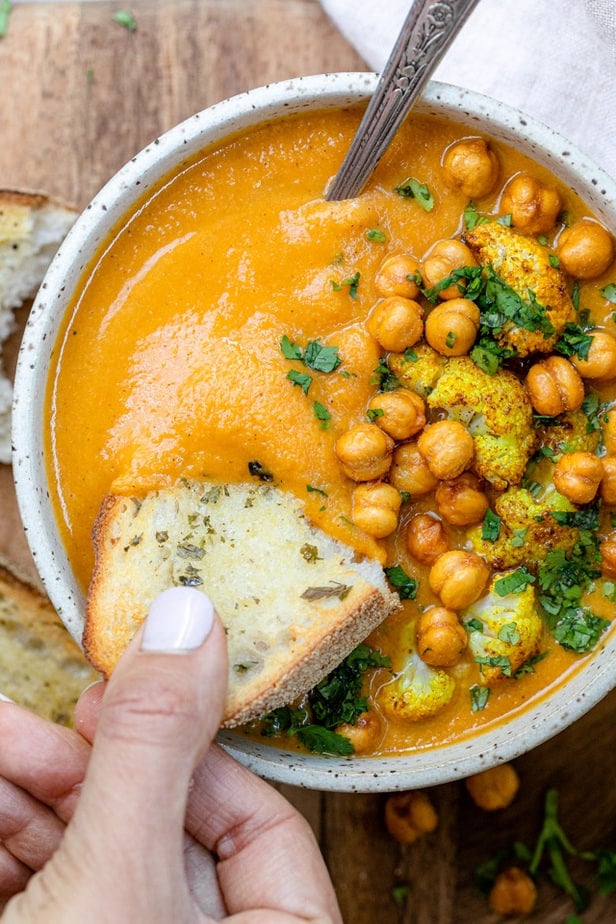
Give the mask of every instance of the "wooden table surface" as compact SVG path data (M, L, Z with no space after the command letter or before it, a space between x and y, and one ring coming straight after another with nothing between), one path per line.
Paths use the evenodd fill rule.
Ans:
M81 208L119 166L159 133L190 114L218 100L251 87L287 77L327 71L366 70L366 66L328 20L316 0L132 0L126 3L93 3L14 4L6 37L0 39L0 187L41 189ZM498 918L489 912L485 897L475 893L473 873L477 865L514 838L528 842L537 834L545 788L553 785L560 789L562 819L575 845L585 849L616 846L614 757L616 740L615 693L567 731L515 763L523 783L516 802L504 812L487 814L473 806L462 783L447 784L430 791L441 818L437 832L404 849L391 840L382 823L384 795L330 794L281 787L313 825L334 880L345 922L358 924L489 924ZM0 466L0 552L33 569L19 522L9 466ZM592 903L581 919L587 924L603 924L616 919L616 896L598 896L589 865L577 860L573 867L577 878L592 890ZM528 920L562 924L574 910L570 901L548 883L543 883L538 908ZM112 13L122 6L132 9L138 29L132 33L113 21ZM398 905L392 898L393 885L409 883L407 899ZM7 347L7 363L10 369L19 338L19 330Z

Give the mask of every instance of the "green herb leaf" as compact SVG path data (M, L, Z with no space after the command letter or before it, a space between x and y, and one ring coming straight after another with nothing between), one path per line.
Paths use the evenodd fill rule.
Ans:
M424 211L429 212L434 208L434 199L427 185L422 183L415 178L409 177L400 185L395 187L394 191L402 197L415 199L420 206Z
M12 3L8 0L1 0L0 5L0 38L3 37L7 34L10 14L12 9Z
M327 410L323 404L317 401L313 401L313 411L315 418L321 421L321 426L325 429L331 419L331 413Z
M386 235L382 230L378 229L371 229L366 232L366 238L371 241L375 242L382 243L386 241Z
M607 299L611 303L616 304L616 283L609 283L601 288L600 292L603 297Z
M113 20L131 32L134 32L138 29L134 15L128 10L123 9L115 12L112 16Z
M486 216L481 216L473 202L469 202L465 208L463 214L464 225L467 230L471 230L479 225L490 221Z
M358 271L352 276L348 277L340 282L336 282L335 280L331 280L332 288L336 291L341 291L343 287L348 286L350 295L353 299L357 299L357 292L360 280L360 272Z
M285 358L289 360L303 360L303 354L301 349L297 344L292 342L286 335L282 336L280 344L280 348Z
M582 326L571 323L567 323L564 330L555 346L555 351L566 357L576 356L582 360L587 360L589 352L593 339L592 334L588 333Z
M500 596L505 596L512 594L520 593L530 584L534 584L536 579L528 570L526 566L522 566L494 583L494 591Z
M471 708L472 713L482 711L486 708L490 695L490 688L483 685L475 684L470 688Z
M308 342L303 358L304 364L313 370L328 373L334 371L343 362L339 355L339 350L338 346L329 346L321 344L318 340Z
M494 542L499 538L502 521L500 517L489 508L488 507L482 523L482 539L490 542Z
M418 582L407 574L400 564L384 569L386 576L399 595L401 600L408 599L415 600L418 588Z
M287 379L291 381L295 385L301 387L304 394L307 394L313 380L311 376L305 373L301 373L292 369L287 374Z

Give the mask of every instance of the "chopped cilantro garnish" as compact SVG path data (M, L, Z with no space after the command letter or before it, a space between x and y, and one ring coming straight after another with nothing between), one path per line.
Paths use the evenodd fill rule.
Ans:
M328 423L331 419L331 415L329 411L325 408L323 404L317 401L313 401L313 411L314 415L321 423L322 428L327 428Z
M358 271L353 275L344 279L340 282L331 279L332 288L336 291L341 291L343 287L348 286L350 295L353 299L357 299L357 294L360 278L360 272Z
M314 752L344 755L353 754L354 748L348 738L334 731L335 727L341 724L355 724L360 715L367 711L367 699L361 695L364 674L367 670L389 666L389 659L363 643L355 649L347 658L308 693L306 706L298 708L282 707L267 714L262 721L262 733L268 736L279 735L296 736L305 747Z
M280 346L281 351L286 359L291 360L303 360L303 353L300 347L289 339L285 334L281 339Z
M287 378L295 385L300 386L304 394L307 394L313 380L311 376L305 373L301 373L295 370L290 370L287 374Z
M469 202L465 208L463 214L464 225L467 230L471 230L479 225L490 221L486 216L481 216L473 202Z
M385 568L385 574L392 585L397 591L401 599L409 599L414 600L416 596L418 588L418 582L407 574L401 565Z
M321 489L310 484L306 484L306 489L308 493L317 493L325 497L329 496L325 490Z
M367 416L370 421L373 422L380 417L384 416L384 411L379 408L371 408L367 410Z
M524 565L504 577L494 582L494 590L500 597L523 592L528 585L535 583L535 578L528 570Z
M399 379L392 373L387 365L386 360L382 359L374 371L371 378L371 384L377 385L380 392L389 392L394 391L401 387Z
M450 349L456 344L457 336L454 331L449 331L446 336L445 341L446 346Z
M482 525L482 539L486 541L493 542L499 538L502 519L489 508L486 512Z
M328 373L333 371L340 365L342 361L339 355L339 348L336 346L326 346L317 340L308 342L303 358L305 365L314 370Z
M616 304L616 283L607 283L600 291L602 296L607 299L611 303Z
M582 360L586 360L593 340L592 334L586 332L582 326L571 323L567 323L564 330L555 346L555 351L566 357L576 356Z
M521 637L515 622L503 624L498 633L498 639L504 642L516 646L519 642Z
M512 671L510 658L506 656L494 655L496 656L478 656L474 658L476 663L481 666L488 666L494 668L499 668L504 676L510 677Z
M366 238L371 241L375 242L382 243L386 241L386 235L382 230L378 229L371 229L366 232Z
M427 212L431 211L434 206L434 199L427 185L422 183L415 178L409 177L403 183L398 186L394 187L394 191L403 198L410 198L415 199L422 209Z
M475 684L470 688L471 708L472 712L476 712L481 711L486 708L490 694L490 688L483 685Z

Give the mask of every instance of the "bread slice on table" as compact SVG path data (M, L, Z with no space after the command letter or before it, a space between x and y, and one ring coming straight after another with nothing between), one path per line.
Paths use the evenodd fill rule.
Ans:
M76 218L77 211L42 194L0 189L0 354L2 342L7 338L14 328L13 310L21 306L24 301L33 297L55 252ZM3 372L0 355L0 463L10 463L10 415L12 396L11 384Z
M71 724L74 706L82 691L99 676L91 667L61 622L48 598L24 575L13 565L0 558L0 693L44 717L60 724Z
M183 481L173 488L153 491L141 499L109 495L104 502L94 530L96 561L88 599L83 647L91 663L107 677L148 612L149 605L160 591L177 584L200 588L211 597L227 632L230 670L228 695L223 724L227 727L245 723L273 709L288 704L314 686L400 605L398 596L390 591L381 565L374 561L356 561L354 551L309 524L298 499L269 485L221 485Z

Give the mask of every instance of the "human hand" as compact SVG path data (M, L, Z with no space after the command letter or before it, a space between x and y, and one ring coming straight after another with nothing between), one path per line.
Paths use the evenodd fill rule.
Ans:
M227 666L224 630L203 593L178 587L158 597L141 632L127 650L101 698L99 684L82 697L75 718L80 734L48 724L13 705L0 704L0 737L5 743L0 754L0 896L14 894L2 917L3 924L98 922L207 922L224 920L236 924L340 924L341 918L327 871L307 822L274 790L238 764L212 741L221 719L226 687ZM87 743L97 728L92 748Z

